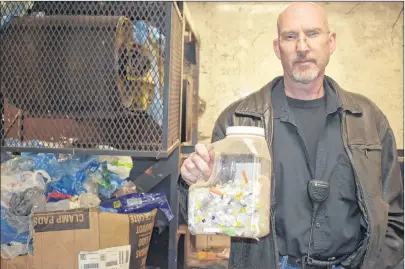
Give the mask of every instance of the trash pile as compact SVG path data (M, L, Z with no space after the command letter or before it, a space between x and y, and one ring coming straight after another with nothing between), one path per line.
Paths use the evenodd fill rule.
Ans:
M131 157L111 156L97 156L73 155L46 153L22 153L21 155L8 158L1 165L1 257L5 259L12 259L18 256L30 254L33 250L32 243L34 229L32 219L33 213L40 212L61 211L80 208L97 208L102 212L109 212L125 214L148 212L157 208L161 209L170 221L173 217L171 210L164 194L158 193L137 193L136 185L128 179L133 165Z

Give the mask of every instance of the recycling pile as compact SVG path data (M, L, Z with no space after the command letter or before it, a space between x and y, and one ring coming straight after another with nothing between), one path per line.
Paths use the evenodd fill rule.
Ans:
M1 257L5 259L12 259L17 256L30 254L33 250L32 245L33 232L32 215L36 212L43 212L98 207L100 211L105 212L124 213L124 214L148 212L156 208L160 208L170 220L173 216L164 194L137 193L135 184L128 180L133 165L131 157L111 156L81 156L47 153L22 153L21 155L9 158L1 164Z

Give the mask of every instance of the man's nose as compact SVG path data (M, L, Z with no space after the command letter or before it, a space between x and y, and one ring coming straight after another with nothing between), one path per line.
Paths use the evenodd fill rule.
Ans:
M304 55L309 52L309 47L306 40L306 37L302 37L297 40L297 53L301 54L300 55L304 54Z

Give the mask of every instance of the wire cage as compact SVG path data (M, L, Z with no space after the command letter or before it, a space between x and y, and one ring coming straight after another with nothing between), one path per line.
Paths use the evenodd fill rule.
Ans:
M151 157L169 152L180 140L180 104L183 45L183 21L176 2L72 2L43 2L39 1L11 2L0 2L0 61L1 107L2 117L0 134L2 146L6 151L59 152L73 153L108 154Z

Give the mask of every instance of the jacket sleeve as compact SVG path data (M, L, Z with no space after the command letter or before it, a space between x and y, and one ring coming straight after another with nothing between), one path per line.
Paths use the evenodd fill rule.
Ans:
M381 162L382 168L382 186L383 200L389 204L388 220L388 224L384 243L378 255L382 258L376 260L382 263L378 268L385 269L399 268L398 265L403 267L404 249L404 220L403 181L400 169L399 164L395 139L392 130L386 120L386 127L382 137L382 158Z

